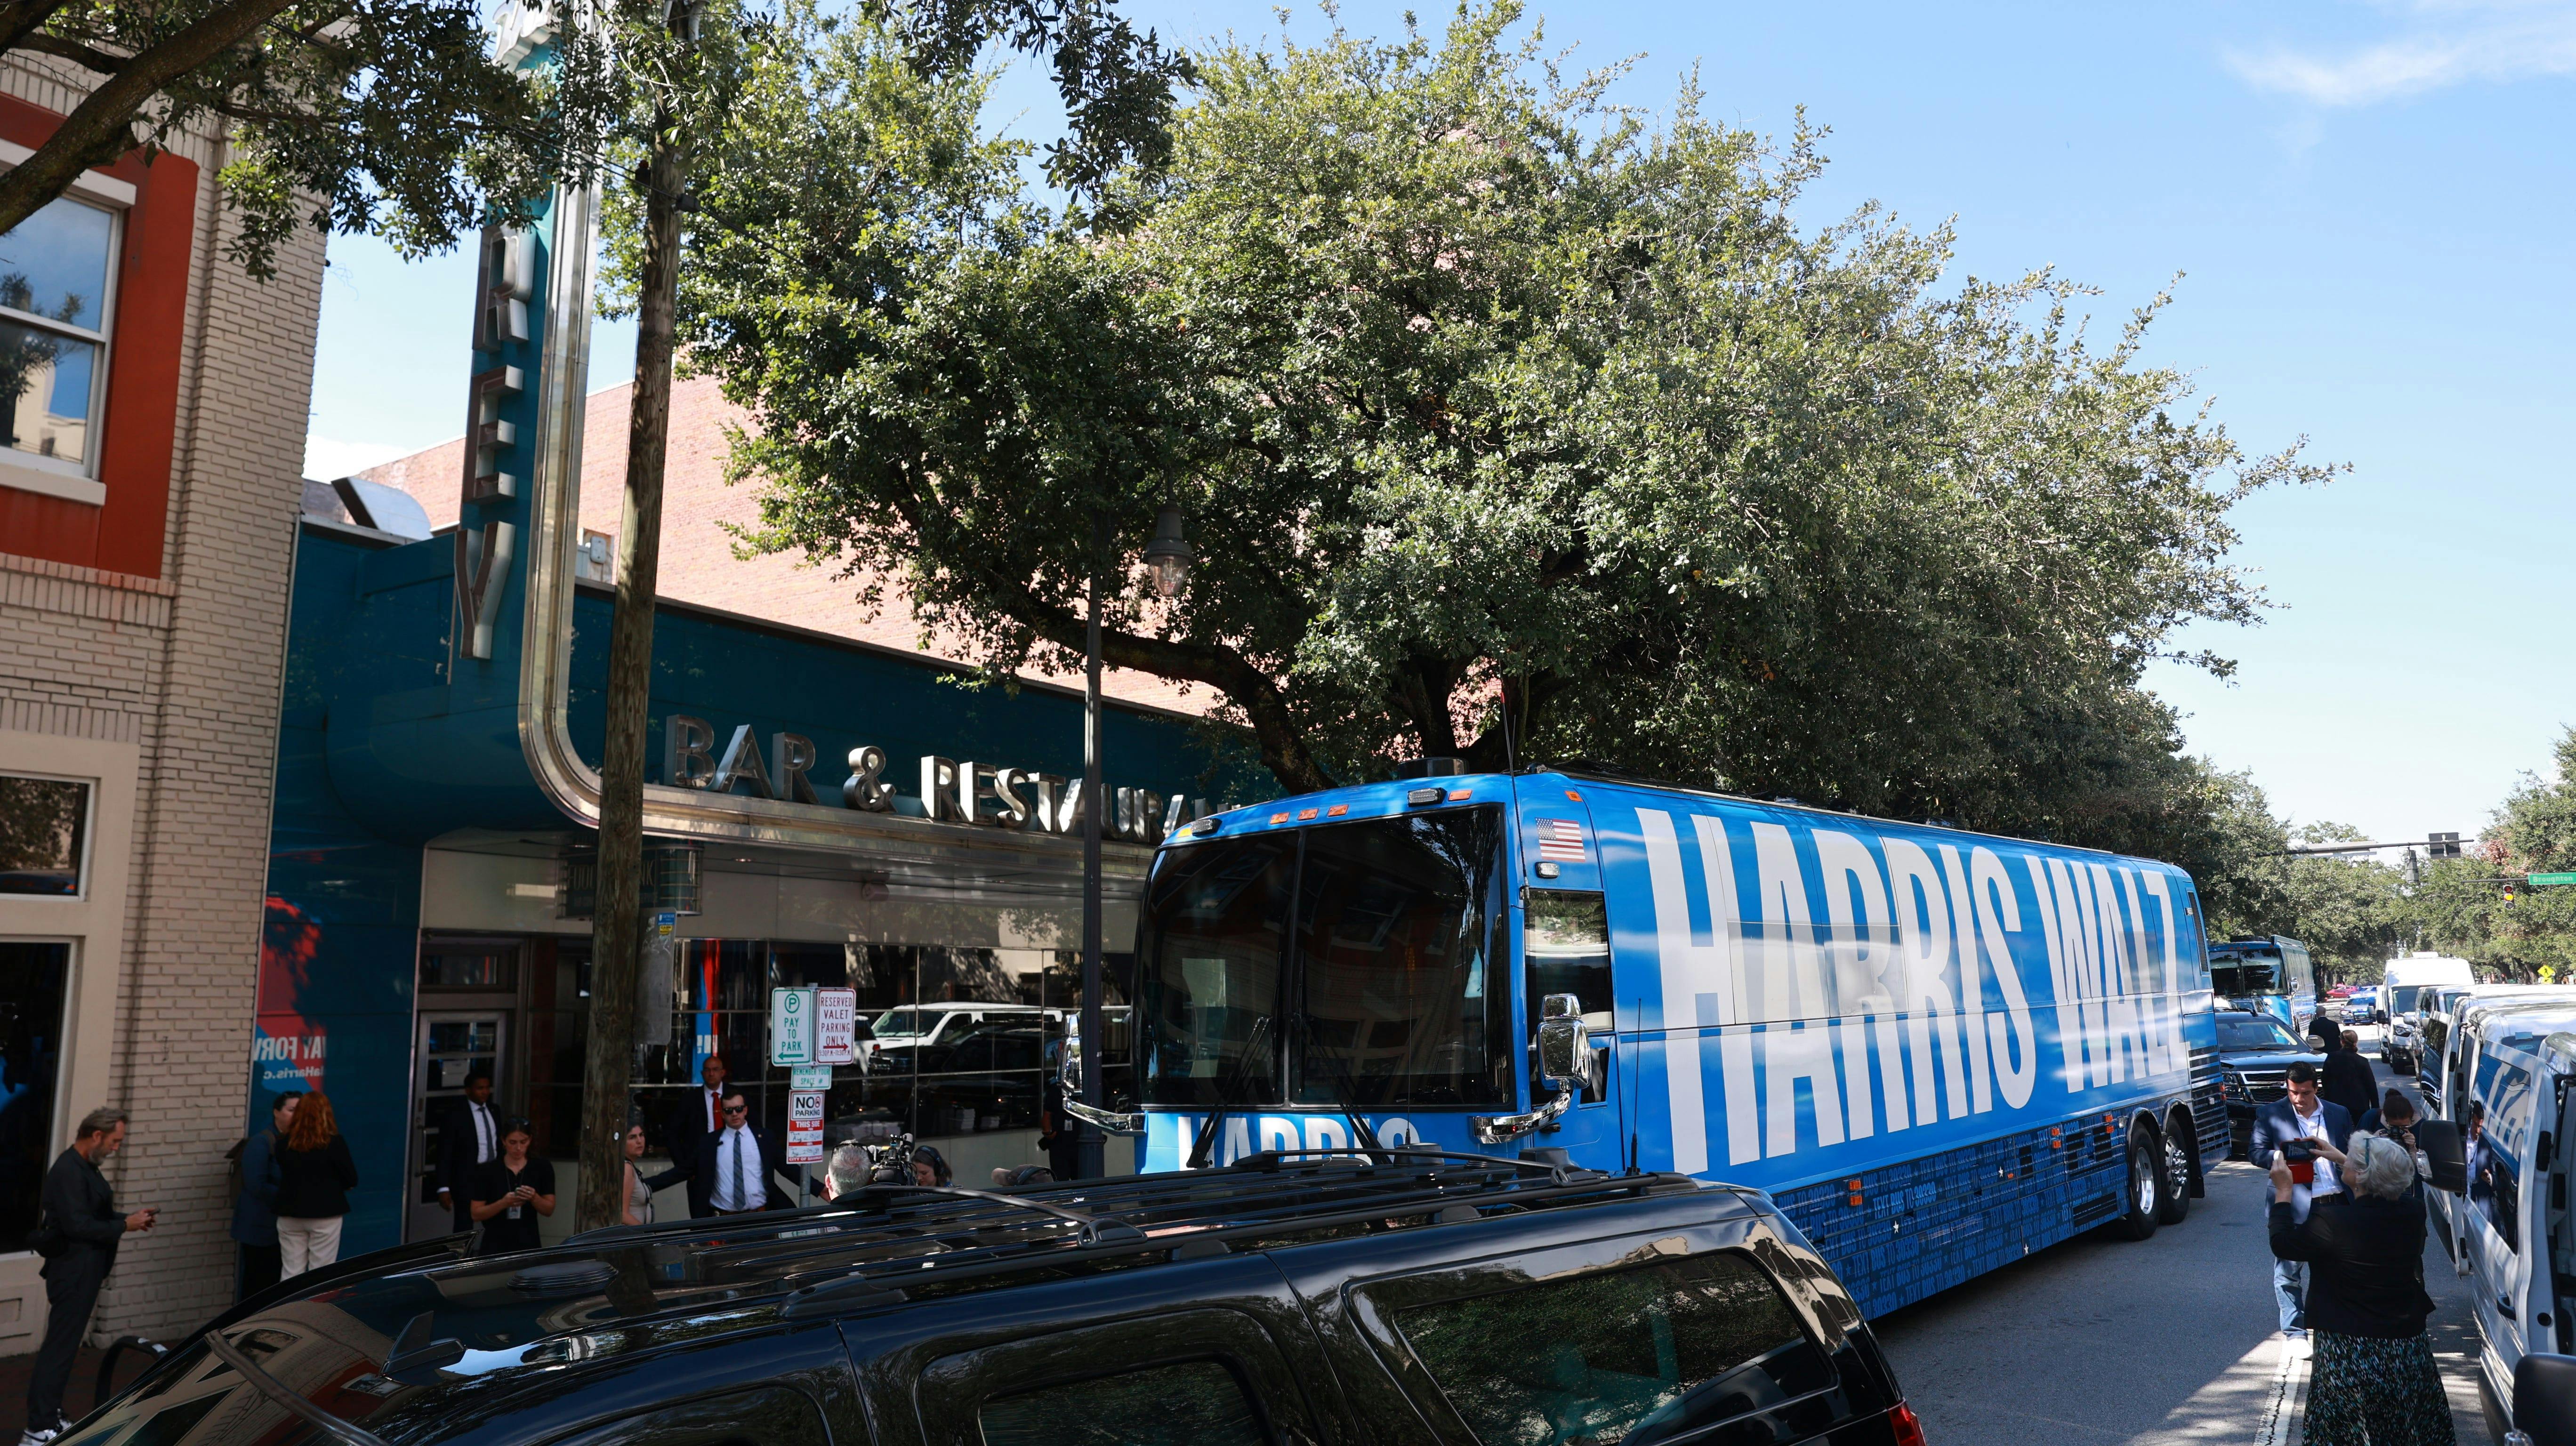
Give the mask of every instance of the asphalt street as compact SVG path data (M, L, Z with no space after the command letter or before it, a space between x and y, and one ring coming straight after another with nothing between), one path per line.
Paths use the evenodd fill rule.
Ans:
M1874 1322L1907 1397L1924 1420L1930 1446L2061 1446L2065 1443L2288 1446L2301 1439L2295 1427L2306 1371L2276 1330L2265 1219L2269 1181L2249 1164L2234 1161L2215 1169L2186 1221L2139 1243L2088 1234ZM2424 1279L2437 1308L2428 1328L2448 1384L2460 1446L2488 1444L2473 1379L2475 1330L2468 1291L2438 1242L2428 1238Z

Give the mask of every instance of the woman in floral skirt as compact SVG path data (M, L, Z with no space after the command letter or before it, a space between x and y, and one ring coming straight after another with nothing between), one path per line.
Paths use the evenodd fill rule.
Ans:
M2426 1227L2423 1209L2409 1194L2417 1172L2412 1153L2395 1141L2355 1133L2346 1152L2319 1145L2350 1192L2317 1198L2303 1224L2293 1217L2293 1179L2287 1159L2276 1158L2270 1173L2275 1193L2268 1226L2274 1256L2312 1265L2305 1314L2315 1342L2303 1437L2306 1446L2456 1446L2450 1410L2424 1325L2433 1307L2421 1280Z

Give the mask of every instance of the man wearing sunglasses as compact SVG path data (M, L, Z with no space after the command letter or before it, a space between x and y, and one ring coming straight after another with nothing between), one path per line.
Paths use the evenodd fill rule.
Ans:
M686 1181L692 1218L749 1213L794 1205L796 1178L785 1170L779 1148L759 1131L749 1116L745 1097L739 1090L728 1090L719 1097L721 1126L701 1136L694 1151L645 1183L652 1191Z

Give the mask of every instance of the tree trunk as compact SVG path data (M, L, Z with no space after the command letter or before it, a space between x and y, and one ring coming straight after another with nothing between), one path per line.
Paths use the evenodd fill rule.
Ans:
M676 202L684 186L684 168L670 115L656 115L655 143L643 173L647 218L639 290L639 321L608 672L590 1014L585 1071L577 1229L591 1229L620 1224L624 1203L623 1139L629 1110L643 926L641 796L644 776L655 594L671 389L680 226Z
M1106 512L1094 512L1086 600L1086 680L1084 730L1084 775L1082 785L1084 903L1079 1012L1081 1037L1081 1091L1084 1102L1095 1109L1105 1108L1105 1017L1103 1007L1103 950L1102 837L1106 814L1101 753L1101 596L1110 529ZM1094 1180L1105 1175L1105 1138L1098 1127L1085 1120L1077 1128L1077 1176Z

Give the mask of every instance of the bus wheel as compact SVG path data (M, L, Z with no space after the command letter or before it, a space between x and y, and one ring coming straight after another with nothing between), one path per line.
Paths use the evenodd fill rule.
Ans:
M2161 1181L2163 1197L2159 1204L2157 1219L2160 1225L2176 1225L2184 1222L2190 1207L2192 1172L2192 1162L2188 1138L2170 1123L2160 1134L2163 1175Z
M2152 1133L2133 1131L2127 1158L2123 1216L2115 1223L2117 1233L2127 1240L2144 1241L2156 1233L2163 1208L2163 1168L2160 1150Z

